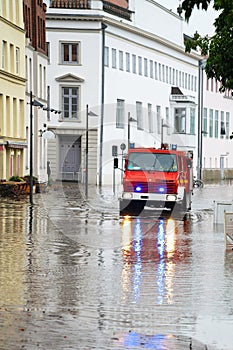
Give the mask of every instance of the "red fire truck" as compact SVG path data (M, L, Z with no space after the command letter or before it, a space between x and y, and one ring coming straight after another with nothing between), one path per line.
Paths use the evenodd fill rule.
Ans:
M171 210L175 207L185 212L191 209L191 198L193 191L193 179L192 158L189 152L170 150L165 147L160 149L150 148L136 148L130 149L125 159L125 164L122 187L123 187L120 199L120 215L132 214L137 215L146 207L155 208L166 208Z

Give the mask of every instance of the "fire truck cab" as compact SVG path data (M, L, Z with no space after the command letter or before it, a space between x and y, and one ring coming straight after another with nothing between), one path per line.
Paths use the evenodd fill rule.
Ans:
M191 198L193 191L193 177L192 160L189 153L182 151L165 149L145 148L134 148L130 149L125 159L125 164L122 185L122 191L119 199L120 215L138 215L145 207L156 208L164 208L172 210L175 207L185 212L191 209Z

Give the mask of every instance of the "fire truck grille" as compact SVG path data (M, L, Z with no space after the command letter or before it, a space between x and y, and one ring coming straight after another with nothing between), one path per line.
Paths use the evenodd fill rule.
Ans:
M124 189L125 192L129 192L148 193L158 193L173 194L177 192L177 188L175 182L173 181L158 181L160 182L140 183L136 182L132 182L125 184Z

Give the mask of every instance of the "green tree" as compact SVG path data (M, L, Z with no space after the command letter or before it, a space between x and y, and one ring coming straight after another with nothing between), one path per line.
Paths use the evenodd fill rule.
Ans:
M185 51L189 53L192 49L196 50L199 46L202 55L207 57L207 60L205 70L208 78L214 78L221 83L220 91L223 92L226 90L233 90L233 0L184 0L181 5L186 22L191 18L192 10L196 7L202 10L207 10L210 4L213 3L213 8L220 14L215 20L213 24L215 27L215 34L211 37L206 36L202 37L196 32L191 40L188 40L185 44Z

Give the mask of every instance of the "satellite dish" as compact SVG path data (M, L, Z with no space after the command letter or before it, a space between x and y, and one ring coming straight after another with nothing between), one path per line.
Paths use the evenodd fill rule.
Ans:
M56 136L54 132L50 130L47 130L43 132L42 137L44 139L54 139Z

